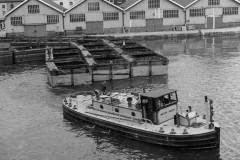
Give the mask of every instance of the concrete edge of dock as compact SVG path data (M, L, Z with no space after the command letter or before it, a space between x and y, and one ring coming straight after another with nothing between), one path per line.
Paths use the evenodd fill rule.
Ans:
M169 31L151 32L139 32L119 33L111 34L95 35L91 35L89 36L98 37L107 37L122 38L141 39L150 39L165 38L184 37L204 36L211 36L228 35L240 33L240 27L233 27L231 28L226 28L208 29L191 30L181 31Z

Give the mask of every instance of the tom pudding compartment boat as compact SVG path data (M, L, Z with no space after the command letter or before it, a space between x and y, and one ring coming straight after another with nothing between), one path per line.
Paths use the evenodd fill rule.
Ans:
M204 103L205 113L201 115L194 111L190 105L187 111L183 112L179 110L177 91L170 89L159 89L157 90L139 94L133 93L125 93L113 92L108 94L104 94L98 91L95 91L95 95L78 95L65 98L63 102L63 113L66 118L70 117L75 119L87 121L93 124L115 131L128 138L169 147L180 148L198 149L219 148L220 142L220 127L213 119L213 102L206 97Z

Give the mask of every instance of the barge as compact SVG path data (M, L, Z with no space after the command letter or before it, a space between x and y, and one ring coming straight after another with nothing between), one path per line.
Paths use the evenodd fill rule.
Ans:
M202 115L195 112L191 106L188 106L188 110L183 112L178 105L178 98L176 90L168 89L161 89L140 93L124 93L116 92L106 93L103 89L103 92L99 91L94 91L95 94L83 95L75 95L67 97L63 100L63 114L66 119L75 119L81 121L85 121L104 128L117 133L128 138L167 147L185 149L204 149L219 148L220 142L220 126L213 119L213 102L206 97L205 98L204 107L206 112Z
M83 38L71 41L67 47L63 48L55 49L51 49L47 50L46 55L46 63L48 74L48 80L49 84L53 87L60 86L70 86L86 84L90 84L94 82L109 81L113 80L130 79L136 77L147 77L163 75L167 75L168 65L168 59L161 55L128 39L110 39Z

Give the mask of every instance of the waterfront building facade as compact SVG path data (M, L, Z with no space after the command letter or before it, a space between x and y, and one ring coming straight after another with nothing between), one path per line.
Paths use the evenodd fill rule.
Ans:
M134 32L145 32L166 31L200 29L210 29L227 27L240 26L240 22L239 7L240 3L236 0L128 0L119 6L108 0L81 0L67 10L63 7L55 3L51 0L26 0L6 13L4 19L5 23L1 23L1 17L0 20L0 27L4 28L5 25L7 35L22 35L30 37L39 37L49 35L53 35L57 33L78 34L102 34L111 33ZM16 1L14 0L4 0L7 1Z
M83 33L90 34L116 33L120 33L122 32L123 20L122 15L123 13L121 8L106 0L84 0L65 12L65 29L67 34Z
M15 7L22 2L24 1L22 0L0 0L0 18L3 18L6 13Z
M6 14L5 19L6 33L8 36L13 35L19 35L29 37L41 37L49 35L56 35L56 33L60 33L64 31L63 26L64 26L63 15L64 9L63 7L58 5L50 0L25 0L25 1L21 3L16 7Z
M227 27L240 26L239 1L235 0L198 0L196 1L195 1L186 8L186 13L187 25L192 26L189 28L197 29L204 28L208 28L210 29Z
M22 2L24 0L0 0L0 31L4 29L5 28L4 21L4 17L6 14L8 12Z
M124 10L124 26L126 31L128 32L132 32L145 31L150 32L168 30L181 30L183 25L184 25L184 12L182 8L171 1L167 0L129 0L121 5Z

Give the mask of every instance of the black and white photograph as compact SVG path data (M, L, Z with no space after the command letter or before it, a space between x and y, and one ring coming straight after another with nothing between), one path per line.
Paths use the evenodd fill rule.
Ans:
M0 160L240 160L240 23L240 0L235 0L0 0Z

